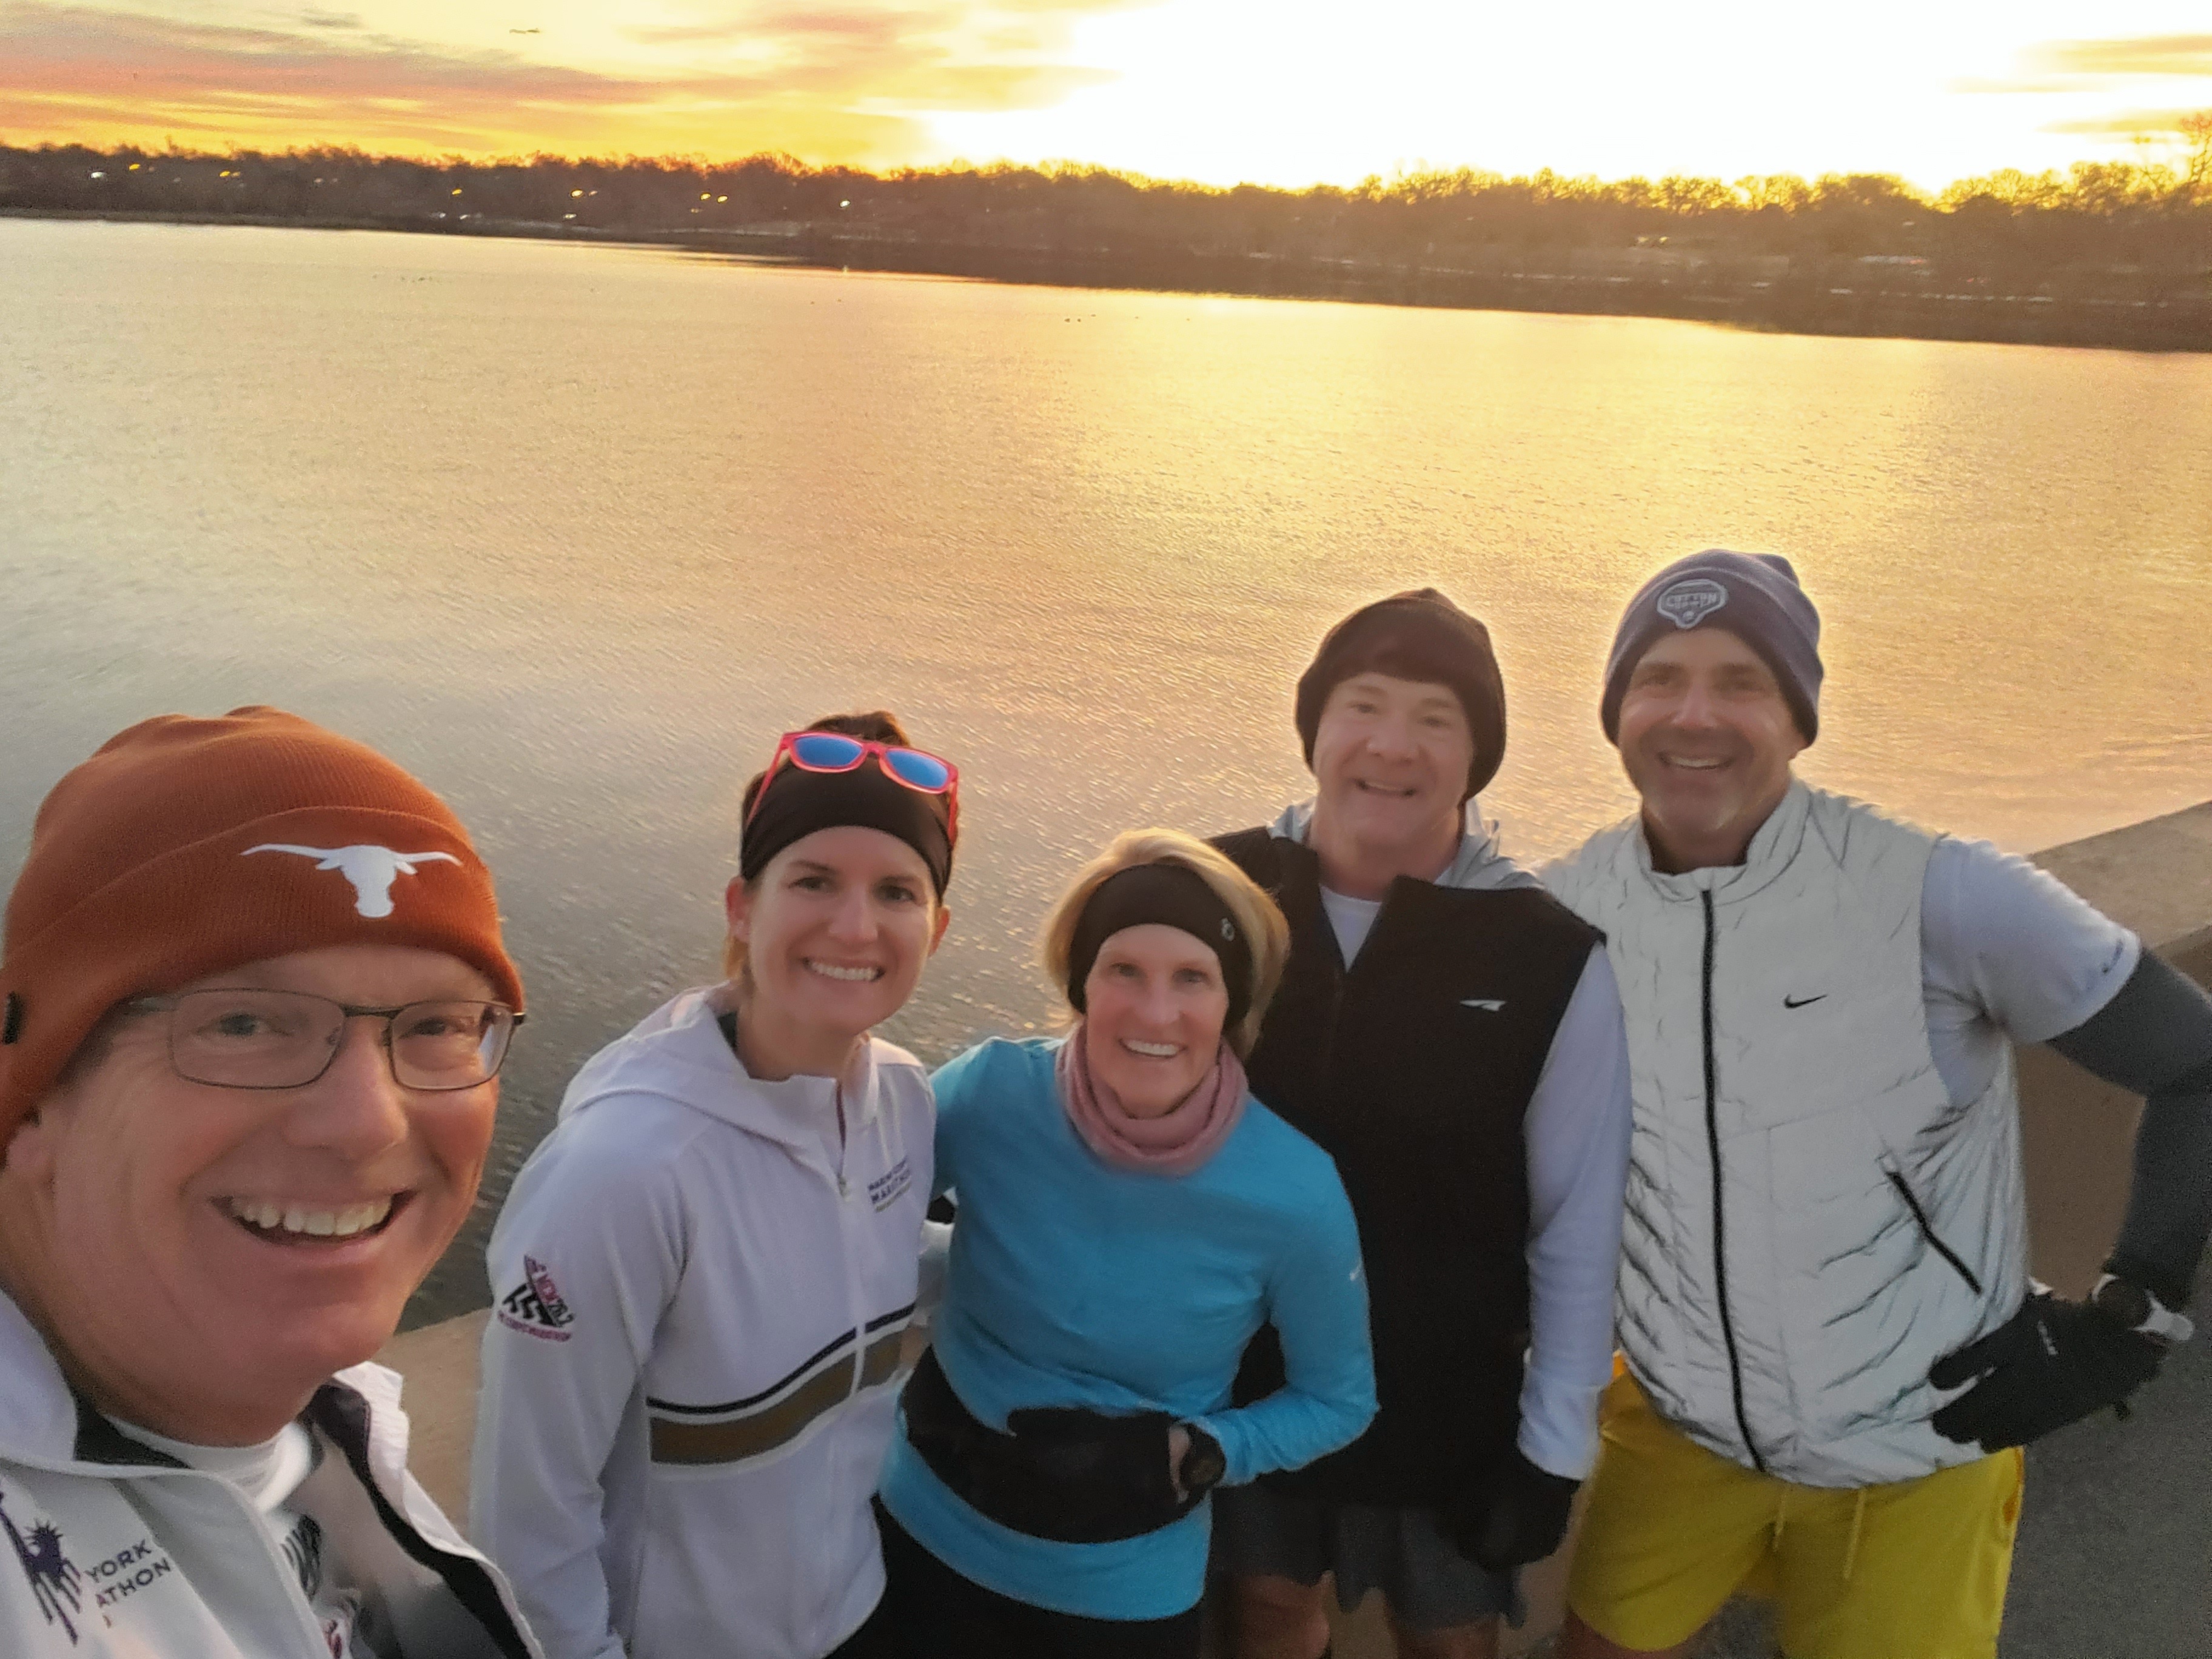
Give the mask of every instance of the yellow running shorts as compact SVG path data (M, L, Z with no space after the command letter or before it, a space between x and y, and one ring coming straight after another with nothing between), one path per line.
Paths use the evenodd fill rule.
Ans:
M1602 1446L1570 1573L1566 1600L1581 1620L1619 1646L1661 1650L1686 1641L1736 1592L1778 1602L1782 1649L1790 1659L1994 1659L2025 1476L2019 1448L1911 1480L1855 1490L1803 1486L1743 1468L1702 1448L1656 1416L1639 1387L1620 1365L1601 1407Z

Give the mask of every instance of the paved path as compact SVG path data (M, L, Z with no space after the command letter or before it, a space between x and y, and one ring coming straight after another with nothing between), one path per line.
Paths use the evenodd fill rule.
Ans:
M2027 1495L1999 1659L2212 1659L2212 1294L2201 1291L2192 1311L2207 1336L2177 1352L2159 1379L2141 1394L2133 1419L2122 1425L2107 1415L2055 1435L2032 1449ZM412 1463L421 1479L457 1518L465 1516L467 1445L475 1394L477 1338L484 1316L480 1313L399 1337L384 1357L411 1375L408 1404L416 1425ZM1773 1659L1765 1620L1747 1607L1733 1611L1706 1638L1696 1659ZM1541 1659L1550 1644L1536 1639L1555 1620L1558 1563L1547 1563L1533 1575L1531 1629L1507 1643L1507 1653ZM1372 1600L1339 1634L1337 1659L1389 1659Z
M2122 1424L2107 1413L2051 1437L2030 1449L2027 1487L1999 1659L2212 1659L2212 1296L2203 1278L2191 1310L2201 1335L2172 1353L2160 1376L2138 1395L2133 1418Z

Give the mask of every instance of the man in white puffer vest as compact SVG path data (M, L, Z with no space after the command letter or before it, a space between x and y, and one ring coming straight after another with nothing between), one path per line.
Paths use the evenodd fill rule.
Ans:
M1662 569L1629 605L1609 659L1601 719L1642 799L1641 811L1543 872L1556 896L1606 935L1626 1014L1636 1116L1616 1317L1625 1365L1604 1402L1604 1444L1571 1579L1563 1659L1679 1653L1733 1592L1749 1583L1776 1595L1791 1659L1959 1659L1995 1653L2021 1489L2023 1443L2130 1395L2191 1328L2181 1313L2212 1219L2212 1002L2127 933L2021 858L1919 830L1795 779L1791 762L1817 735L1819 617L1784 559L1711 550ZM2147 1099L2127 1224L2089 1303L2064 1302L2030 1279L2012 1042L2042 1042Z

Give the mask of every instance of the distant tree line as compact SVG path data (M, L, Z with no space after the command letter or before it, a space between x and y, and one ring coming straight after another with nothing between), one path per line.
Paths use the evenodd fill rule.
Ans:
M1405 173L1349 186L1210 188L1076 165L953 167L876 173L765 154L728 163L661 157L420 161L325 147L275 154L0 147L0 210L148 216L678 240L820 262L1133 285L1328 293L1436 303L1483 303L1499 285L1578 283L1593 293L1548 309L1650 309L1633 295L1605 303L1598 287L1755 297L1774 289L1833 297L1867 291L2198 309L2212 305L2212 111L2187 119L2178 161L2079 162L2065 173L1996 172L1929 195L1885 174L1601 179L1541 172L1516 178L1469 169Z

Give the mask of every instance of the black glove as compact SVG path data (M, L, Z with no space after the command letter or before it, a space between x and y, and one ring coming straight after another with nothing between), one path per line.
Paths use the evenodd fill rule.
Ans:
M1931 1420L1937 1431L1960 1443L1978 1443L1985 1453L2026 1443L2109 1405L2124 1415L2126 1396L2156 1373L2163 1356L2163 1344L2131 1330L2090 1304L2066 1301L2039 1289L2003 1326L1938 1360L1928 1374L1933 1385L1948 1389L1979 1378L1969 1391L1937 1410Z
M1454 1541L1460 1553L1489 1572L1498 1573L1546 1558L1559 1548L1579 1482L1552 1474L1533 1464L1516 1449L1491 1482L1474 1494L1449 1517Z

